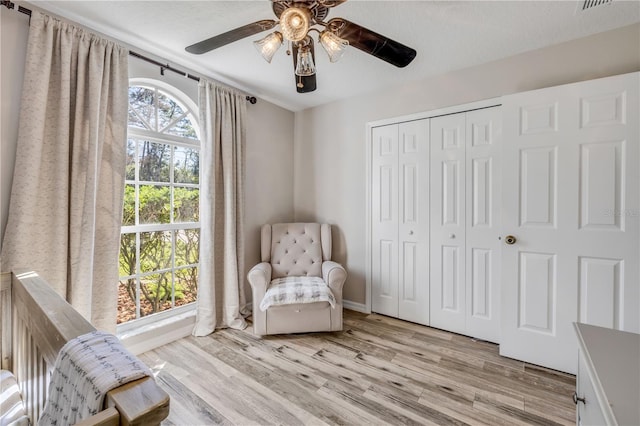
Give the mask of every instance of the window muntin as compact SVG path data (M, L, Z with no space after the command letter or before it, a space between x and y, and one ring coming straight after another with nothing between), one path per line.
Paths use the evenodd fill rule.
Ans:
M119 324L194 302L197 296L197 288L199 253L199 134L193 110L163 89L150 84L132 84L129 89L129 118L122 229L121 233L118 320Z

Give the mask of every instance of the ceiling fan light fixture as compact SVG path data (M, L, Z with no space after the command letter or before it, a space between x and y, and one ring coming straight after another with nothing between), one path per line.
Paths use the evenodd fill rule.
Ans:
M274 55L277 51L283 44L283 36L280 32L276 31L259 40L252 42L258 51L267 62L270 63Z
M297 54L297 63L295 71L295 74L299 76L310 76L315 74L316 70L311 49L308 45L306 46L299 47Z
M311 16L309 10L305 8L295 7L290 7L283 12L280 17L280 24L282 33L286 39L295 42L303 40L307 35L311 22Z
M338 61L343 55L345 51L349 44L347 40L341 38L337 35L331 31L325 30L320 34L319 39L321 44L329 56L330 62L334 63Z

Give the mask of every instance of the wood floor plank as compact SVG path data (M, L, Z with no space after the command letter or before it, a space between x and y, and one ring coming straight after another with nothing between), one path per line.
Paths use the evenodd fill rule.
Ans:
M162 372L155 377L159 384L167 390L171 394L170 407L170 414L166 421L167 424L202 424L204 421L206 424L227 425L233 424L213 407L202 399L182 382L174 377L169 373Z
M395 392L390 392L388 388L373 385L364 395L386 407L400 412L404 415L412 418L419 422L423 422L426 419L439 425L467 425L467 423L449 415L438 408L433 408L427 405L419 403L419 400L414 400L410 398L406 398L402 395Z
M272 372L259 365L252 365L251 359L247 359L243 355L229 351L223 349L214 355L216 358L250 377L256 382L271 389L289 402L301 407L323 421L332 424L336 423L345 424L347 419L342 417L341 413L334 412L327 407L324 401L318 400L314 395L317 389L310 388L308 383L299 381L296 377L288 378Z
M342 345L355 351L362 353L366 353L381 359L390 360L394 358L396 354L396 351L384 346L377 345L371 342L370 342L355 338L349 333L352 330L347 330L338 337L329 334L323 338L336 344Z
M427 334L431 336L445 340L452 340L453 336L452 333L433 328L425 327L425 326L378 314L372 314L366 317L370 321L387 324L396 327L416 332Z
M417 333L414 333L410 336L387 332L380 332L376 330L375 335L371 330L376 328L376 324L360 322L358 323L351 323L352 327L351 333L355 337L361 337L366 336L369 341L375 342L409 354L420 354L433 357L437 356L454 358L462 362L473 365L481 369L485 361L485 356L477 356L477 354L469 350L465 351L458 348L446 341L438 341L432 338L425 338L423 339L416 337Z
M563 381L548 378L547 376L542 376L538 374L533 374L529 371L514 369L490 362L486 362L484 366L483 370L503 377L507 377L524 385L533 387L544 390L546 392L551 392L560 395L570 395L575 389L575 384L571 385Z
M430 348L420 345L421 346L416 346L408 342L399 341L390 337L387 338L376 335L372 335L365 331L358 329L351 329L344 332L350 336L368 343L383 347L384 346L396 352L396 355L403 354L410 357L416 357L426 362L438 363L442 356L437 352L437 348Z
M452 381L446 378L438 378L431 375L425 374L421 371L412 370L400 365L382 360L376 358L365 354L360 354L356 360L359 365L381 370L410 381L420 387L423 392L428 389L445 393L452 399L461 400L465 400L470 404L472 403L475 395L475 390L469 390L461 388Z
M369 385L366 389L370 388L371 384L376 383L384 385L388 387L397 389L407 395L413 396L417 400L423 391L423 388L412 381L393 372L386 368L376 368L366 364L357 362L351 359L345 359L326 350L322 350L315 354L314 358L327 362L333 365L345 368L351 371L357 371L361 376L369 379ZM363 356L360 353L358 357Z
M370 315L344 311L345 331L339 332L258 337L250 330L220 330L210 336L197 338L191 336L141 355L142 360L154 367L158 382L171 396L171 413L164 425L207 425L212 424L235 425L430 425L535 425L574 424L575 409L570 398L575 388L575 377L499 356L497 345L375 314Z
M377 418L389 424L400 425L420 425L421 422L405 415L399 407L393 407L385 406L369 398L364 396L364 393L360 394L351 391L344 383L329 381L323 387L336 393L351 404L369 412Z
M548 418L520 410L514 409L513 407L500 403L496 401L477 396L474 403L474 407L491 414L501 416L506 420L513 422L513 424L523 424L553 426L559 425L560 424Z
M419 403L441 411L451 417L459 420L463 422L475 425L506 426L511 426L512 423L494 415L482 412L473 407L475 396L471 400L455 398L439 389L435 390L429 389L425 389L425 391L418 401Z

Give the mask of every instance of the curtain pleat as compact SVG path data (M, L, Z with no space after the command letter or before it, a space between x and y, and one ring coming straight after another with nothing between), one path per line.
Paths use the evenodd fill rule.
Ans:
M205 337L216 329L228 327L242 329L247 326L244 318L246 301L243 276L244 266L244 235L243 228L244 206L244 157L246 105L244 96L232 90L202 79L199 85L199 101L201 136L201 146L200 219L201 223L199 277L196 324L192 335Z
M34 270L53 286L56 291L97 328L111 332L115 330L117 310L118 255L122 211L126 144L128 81L128 51L112 42L72 25L34 11L31 18L23 91L21 102L17 150L8 221L2 248L2 270Z

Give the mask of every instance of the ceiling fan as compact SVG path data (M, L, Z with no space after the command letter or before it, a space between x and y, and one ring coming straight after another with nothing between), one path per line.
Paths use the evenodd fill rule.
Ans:
M337 17L325 22L330 9L343 3L347 0L272 0L272 8L278 20L262 20L245 25L186 47L187 53L202 54L236 41L274 28L280 24L280 31L276 31L253 43L266 61L270 62L276 52L284 42L290 43L291 48L286 54L292 54L296 80L296 88L299 93L306 93L316 90L316 75L314 42L310 35L311 30L319 34L318 40L329 56L331 62L338 61L349 45L398 67L405 67L416 57L416 50L345 19ZM313 27L320 26L321 31Z

